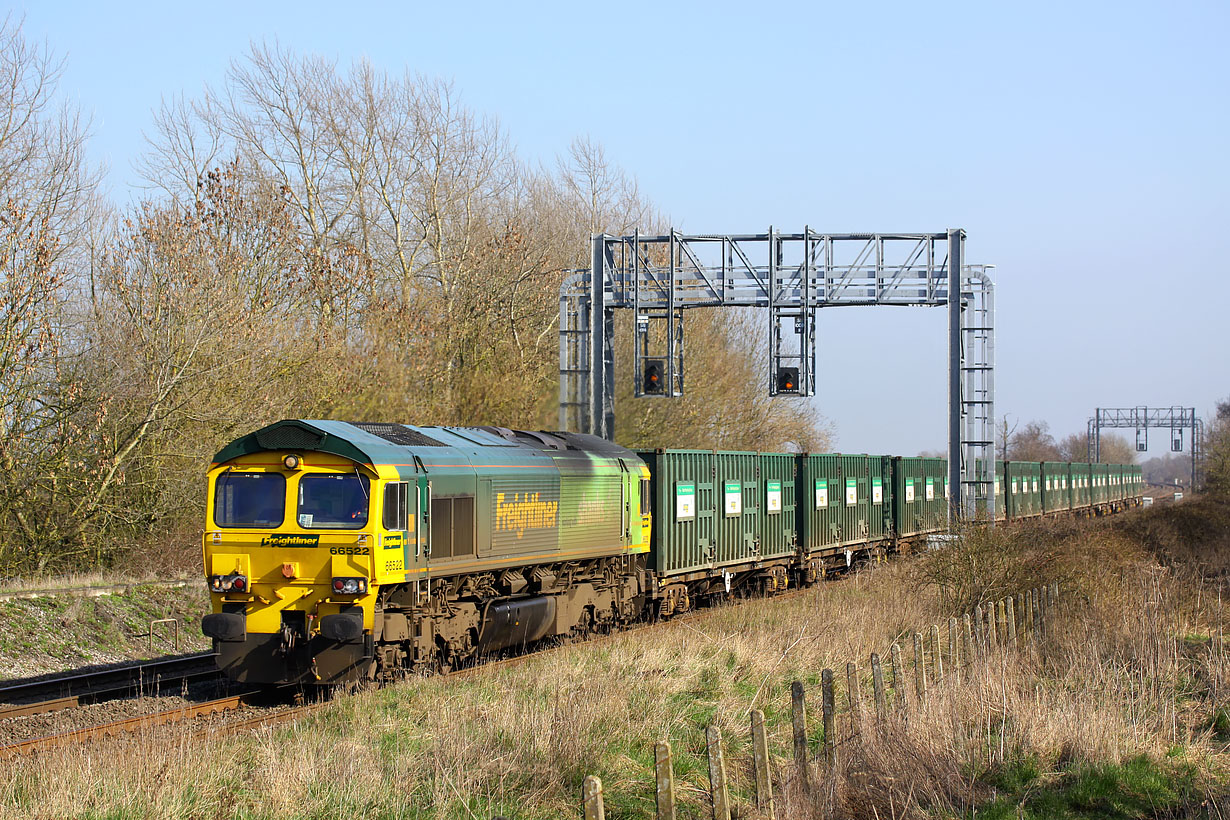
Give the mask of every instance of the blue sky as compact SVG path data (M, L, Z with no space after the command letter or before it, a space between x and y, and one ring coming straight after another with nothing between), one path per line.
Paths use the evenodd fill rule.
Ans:
M362 57L395 74L404 70L452 79L471 108L498 117L525 160L549 162L577 135L592 135L682 231L702 232L818 229L829 232L966 230L968 260L996 264L998 411L1022 420L1044 419L1059 436L1082 429L1095 406L1194 405L1205 415L1230 392L1226 310L1230 302L1230 158L1230 6L1214 2L967 4L591 4L247 3L177 4L41 2L14 5L31 39L43 39L68 61L61 91L94 116L93 154L109 164L112 193L121 202L137 196L132 169L154 109L165 96L197 96L256 40L349 61ZM846 451L914 452L943 446L946 434L946 319L943 310L850 308L821 311L821 343L828 352L817 399Z

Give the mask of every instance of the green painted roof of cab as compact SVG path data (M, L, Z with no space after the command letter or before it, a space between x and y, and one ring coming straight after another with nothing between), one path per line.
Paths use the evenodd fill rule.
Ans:
M312 451L334 454L361 464L372 465L397 462L401 448L345 422L322 420L292 420L279 421L237 439L218 452L212 460L216 465L244 455L273 450Z

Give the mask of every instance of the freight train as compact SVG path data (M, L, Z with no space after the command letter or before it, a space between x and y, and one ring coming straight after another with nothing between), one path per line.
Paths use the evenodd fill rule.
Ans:
M666 618L722 596L772 592L811 583L866 556L896 550L945 528L948 489L945 459L883 456L658 450L636 452L590 435L522 431L496 427L420 427L398 424L285 419L238 439L216 454L209 476L203 554L213 611L202 620L203 633L213 639L219 666L234 681L261 684L340 684L462 665L482 655L556 636L583 635L648 618ZM1059 513L1098 514L1141 503L1141 474L1136 466L1008 461L995 466L996 516L1009 520Z

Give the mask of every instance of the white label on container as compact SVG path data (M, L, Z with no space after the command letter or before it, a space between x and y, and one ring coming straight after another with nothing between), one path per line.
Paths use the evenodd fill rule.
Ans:
M694 520L696 512L695 501L695 485L691 483L676 483L676 521Z
M925 498L929 501L934 500L934 479L928 476L925 480Z
M907 503L911 503L915 500L914 478L905 478L905 495Z
M769 481L766 486L766 504L768 513L779 513L782 509L782 496L781 483L776 481Z
M846 505L854 505L858 503L857 484L857 480L853 478L846 478Z
M741 515L742 509L742 486L740 482L736 481L728 481L724 483L724 508L726 516L736 516Z
M882 479L878 477L872 478L872 500L873 504L883 504L883 494Z
M827 481L815 481L815 503L816 509L825 509L828 505L828 492Z

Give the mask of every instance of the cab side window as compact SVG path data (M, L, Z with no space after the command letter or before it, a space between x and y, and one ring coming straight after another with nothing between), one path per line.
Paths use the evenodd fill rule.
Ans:
M402 531L407 529L408 511L408 484L403 482L387 484L384 491L383 510L383 525L386 530Z
M640 512L642 516L650 514L651 495L650 490L650 480L642 478L640 482Z

